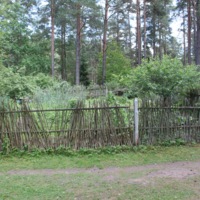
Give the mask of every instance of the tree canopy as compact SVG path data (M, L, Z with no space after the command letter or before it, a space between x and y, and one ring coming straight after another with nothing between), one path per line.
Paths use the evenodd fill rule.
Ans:
M165 96L172 95L172 93L184 93L193 88L198 89L198 67L194 67L200 65L200 19L200 6L199 1L177 1L175 5L172 0L139 0L135 1L129 0L116 0L118 1L108 0L101 1L95 0L56 0L2 0L0 3L0 62L2 63L1 73L2 79L0 95L7 94L2 84L9 82L19 86L28 93L31 93L32 87L26 87L26 83L30 83L29 77L38 77L42 79L52 74L55 80L66 81L73 85L83 84L87 86L92 83L97 84L102 84L112 82L117 82L129 88L136 95L142 95L152 93ZM172 33L172 22L178 19L182 21L179 31L182 38L180 42ZM16 94L9 94L9 96L16 96ZM19 92L19 96L24 95ZM5 85L6 88L11 86Z

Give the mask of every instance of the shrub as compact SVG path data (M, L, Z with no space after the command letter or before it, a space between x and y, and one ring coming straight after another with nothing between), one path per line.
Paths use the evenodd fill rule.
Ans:
M130 92L131 92L132 96L143 97L150 97L154 95L166 98L178 95L181 96L186 96L189 91L199 88L200 78L200 74L197 69L197 67L192 65L190 66L184 66L179 60L175 58L171 58L167 56L164 56L163 60L155 59L151 59L150 61L146 60L143 61L142 65L132 70L131 74L125 79L121 79L121 82L128 87Z
M24 97L24 96L33 94L35 87L35 85L31 78L25 76L21 76L19 73L15 73L10 69L3 67L1 67L0 74L0 80L1 78L0 87L0 96L7 96L13 99Z

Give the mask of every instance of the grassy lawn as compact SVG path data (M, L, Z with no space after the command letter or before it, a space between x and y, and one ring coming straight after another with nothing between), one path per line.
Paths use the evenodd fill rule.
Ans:
M78 199L119 199L157 200L186 199L191 200L200 199L200 171L193 176L181 179L166 177L149 177L148 174L157 169L145 168L134 170L127 168L135 166L173 162L180 161L200 161L200 146L196 145L191 147L187 146L173 147L161 147L151 148L136 152L127 152L115 154L95 154L79 155L70 157L59 155L43 155L39 156L31 155L26 155L21 157L5 156L0 156L0 200L24 200L29 199L33 200ZM21 170L42 170L49 169L57 170L68 169L75 169L77 173L66 173L62 172L51 174L37 173L39 174L29 174L10 173L11 169L16 171ZM121 167L116 173L111 167ZM92 172L90 168L95 168Z
M130 166L150 164L169 162L179 161L196 160L200 159L200 145L193 146L157 147L152 147L136 152L131 152L131 151L114 154L114 153L97 154L93 153L84 155L71 156L55 155L41 155L43 156L33 154L21 156L22 157L16 156L0 156L0 172L2 172L14 169L53 169L76 168L89 168L94 167L103 168L113 166L121 167Z
M197 200L199 194L196 188L192 188L193 182L192 180L184 180L184 182L177 181L168 179L163 181L162 179L156 181L152 183L147 185L139 184L131 184L125 181L122 177L115 181L107 181L98 175L94 175L79 173L74 175L64 175L42 176L39 175L35 176L6 176L6 175L1 178L0 188L0 199L6 199L10 200L14 199L21 200L25 199L38 200L42 199L46 200L65 199L129 199L142 199L157 200L155 199L166 200L178 199L180 200L193 198ZM198 177L198 181L200 180Z

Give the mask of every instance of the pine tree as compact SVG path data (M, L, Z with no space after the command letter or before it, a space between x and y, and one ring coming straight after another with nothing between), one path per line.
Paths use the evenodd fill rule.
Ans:
M89 86L90 83L89 78L88 67L88 63L86 61L84 56L81 57L80 73L80 83L85 86Z
M147 56L147 45L146 30L146 11L147 13L146 6L146 0L143 0L143 19L144 23L143 34L143 39L144 53L144 58L148 57Z
M54 34L55 26L54 28L55 22L55 0L51 0L51 74L53 78L55 74L54 69L55 71L54 67L55 68L54 64L55 66L54 62L55 52L55 42L54 44L55 36L55 32Z
M107 37L108 21L108 16L109 4L109 0L105 0L105 9L104 22L103 37L103 54L102 69L102 85L106 84L105 83L106 77L106 58L107 42Z
M141 43L141 21L140 16L141 18L140 13L140 0L137 0L136 7L137 17L137 21L136 19L137 23L137 27L136 25L137 29L137 41L136 39L137 47L137 51L136 49L137 53L137 62L140 66L142 57L141 54L142 54L141 50L142 52Z
M187 33L188 39L188 64L191 64L192 63L191 54L191 41L192 43L191 38L192 40L191 36L192 37L191 29L192 25L191 12L191 0L187 0L187 8L188 12L187 10L188 14L187 12L188 20L188 35Z
M170 26L171 20L170 15L170 11L172 8L172 1L170 0L153 0L153 2L148 0L146 0L146 3L148 11L149 11L147 15L147 33L148 31L147 39L148 45L152 46L153 51L153 55L154 57L159 56L161 60L163 54L168 52L167 51L167 44L171 37L171 30Z

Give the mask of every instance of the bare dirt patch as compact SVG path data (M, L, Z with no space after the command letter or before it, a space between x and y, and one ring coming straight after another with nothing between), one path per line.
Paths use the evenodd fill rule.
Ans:
M4 194L10 193L11 190L14 196L16 191L11 189L15 186L18 190L18 195L26 195L30 188L34 188L34 191L40 191L40 195L46 191L55 193L54 197L48 198L48 199L55 199L55 195L61 197L56 199L93 199L95 194L96 199L148 199L192 199L200 199L200 161L194 162L179 162L160 164L156 164L125 167L109 167L101 169L97 168L98 167L81 169L80 168L62 169L14 170L0 173L0 178L5 182L1 185L0 196L1 200L1 191L5 183L9 186ZM18 199L28 199L19 197ZM55 190L48 188L56 188ZM36 194L38 200L38 193ZM47 198L39 198L42 199L47 199ZM26 189L24 194L24 188Z
M142 175L138 178L130 178L128 181L131 183L135 182L136 183L142 183L147 182L148 179L155 178L168 178L181 179L190 177L199 176L200 174L200 161L196 161L198 162L178 162L162 164L156 164L139 166L127 167L119 168L121 167L112 167L101 169L97 168L83 169L51 169L29 170L16 170L8 171L7 174L10 175L45 175L49 176L57 174L67 174L88 173L102 176L105 181L115 181L121 176L126 175L128 178L129 174L135 174L137 174L135 175L142 173Z

